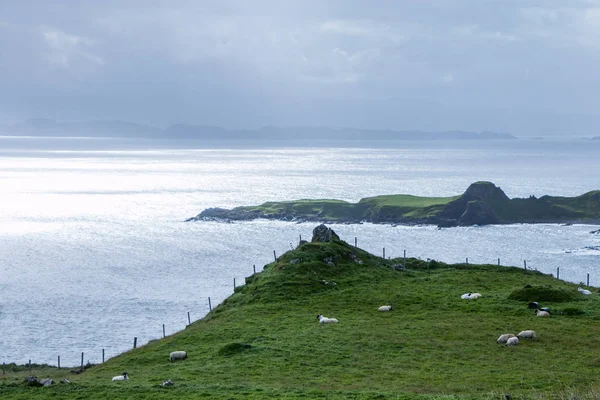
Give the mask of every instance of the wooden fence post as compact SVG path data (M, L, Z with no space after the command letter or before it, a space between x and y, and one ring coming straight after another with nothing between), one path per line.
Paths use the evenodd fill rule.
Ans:
M522 261L524 262L524 269L527 270L527 264L526 260Z
M356 240L354 240L355 244L354 246L356 250L357 246L357 237L353 238Z
M560 271L558 266L557 269L557 271L556 278L559 279L559 275Z
M253 273L256 274L256 267L254 263L253 268Z
M211 300L210 296L209 298L208 296L209 311L212 311Z
M165 328L165 324L162 324L163 332L163 338L167 337L166 336Z
M134 339L133 348L136 349L137 345L137 337L134 337Z
M190 314L189 310L187 313L188 319L188 325L192 324L191 323Z
M585 286L589 286L589 279L590 275L591 274L587 273L587 285Z
M57 367L60 371L61 366L60 361L60 355L58 355L58 360Z
M383 247L383 259L385 259L385 247Z
M102 352L102 363L106 362L105 361L105 350L103 347Z
M273 252L275 263L277 260L276 252L274 249Z
M81 369L83 369L84 361L84 352L82 352L81 355Z
M500 258L498 258L498 266L500 266Z

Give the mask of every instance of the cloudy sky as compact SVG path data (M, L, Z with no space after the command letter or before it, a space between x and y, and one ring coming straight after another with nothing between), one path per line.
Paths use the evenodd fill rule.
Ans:
M592 135L600 132L600 0L389 0L230 0L166 1L132 0L112 1L0 0L0 122L9 123L34 116L64 120L119 119L161 126L180 123L242 127L309 125L431 130L492 130L523 135L562 134Z

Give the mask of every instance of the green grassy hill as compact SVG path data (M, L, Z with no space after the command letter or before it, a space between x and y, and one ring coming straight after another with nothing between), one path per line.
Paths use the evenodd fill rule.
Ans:
M392 268L403 263L400 259L385 260L335 239L331 242L304 243L251 277L226 300L203 319L194 323L181 332L120 355L77 375L51 369L33 371L37 376L68 377L73 383L41 388L26 386L22 381L27 372L11 372L0 380L0 399L40 399L44 398L77 399L267 399L455 399L503 398L504 393L511 393L514 399L569 398L594 398L600 373L600 296L595 288L591 297L577 293L577 286L534 271L490 265L447 264L407 258L405 271ZM538 339L510 348L495 343L500 334L517 332L528 329L536 330ZM551 318L538 318L526 305L531 299L551 308ZM173 350L186 350L190 357L186 360L170 364L167 357ZM318 324L316 314L339 318L340 324ZM469 291L480 292L484 297L471 301L460 300L460 295ZM129 373L130 381L111 382L111 377L125 371ZM392 312L380 313L376 308L388 304L393 306ZM170 379L176 384L168 388L160 387L160 382Z
M421 197L403 194L376 196L362 199L355 204L339 200L315 200L305 199L293 201L269 202L256 206L237 207L233 209L210 208L187 220L250 220L260 218L284 220L356 223L363 221L376 223L419 224L434 224L445 227L496 224L521 223L556 223L567 222L600 223L600 190L592 191L576 197L556 197L550 196L509 199L501 189L490 182L481 182L472 183L463 194L449 197Z

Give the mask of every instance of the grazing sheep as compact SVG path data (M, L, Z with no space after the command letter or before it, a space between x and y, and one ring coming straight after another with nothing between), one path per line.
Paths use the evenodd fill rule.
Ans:
M329 318L322 316L324 315L319 314L318 316L317 314L317 318L321 324L334 323L338 323L339 321L335 318Z
M123 372L121 375L115 376L112 379L112 381L118 381L127 380L129 379L128 376L127 372Z
M518 344L519 343L519 339L516 337L512 337L508 339L505 345L506 346L514 346Z
M531 330L524 330L526 331L522 331L516 335L520 339L532 339L532 340L536 339L536 335L535 331Z
M550 316L549 312L540 310L536 310L535 312L538 317L544 317L546 318Z
M461 294L461 299L466 300L477 299L483 296L479 293L475 293L469 292L462 295Z
M529 303L528 304L528 308L531 309L539 309L540 307L539 308L539 303L534 301Z
M515 337L515 335L510 333L506 333L508 334L503 334L497 339L497 343L501 344L505 344L510 338Z
M550 311L549 307L540 307L539 310L543 311L550 312Z
M384 305L386 306L382 306L378 308L378 311L382 312L386 311L390 311L392 310L392 306L388 305Z
M476 299L481 297L483 296L479 293L472 293L470 297L472 298L470 299Z
M172 362L179 360L183 360L187 359L187 352L185 351L175 351L170 353L169 360Z
M577 290L582 294L585 295L590 295L592 294L590 290L584 289L580 287L579 286Z

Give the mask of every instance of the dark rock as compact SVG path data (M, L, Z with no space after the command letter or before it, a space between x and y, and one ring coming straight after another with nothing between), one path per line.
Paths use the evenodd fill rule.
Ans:
M483 200L508 201L510 200L507 195L503 192L501 188L496 186L490 182L477 182L470 185L465 192L464 195L468 197L475 198Z
M463 195L457 199L447 204L439 215L438 227L447 227L459 225L465 226L472 225L483 225L496 223L500 222L490 205L506 204L510 204L510 200L500 188L489 182L478 182L470 185ZM452 221L456 221L456 225L452 225Z
M483 201L479 200L474 200L468 202L464 212L457 221L459 226L484 225L499 223L499 219L489 205Z
M589 232L592 234L600 234L600 229L593 231Z
M442 228L455 227L459 224L458 223L456 219L442 218L437 223L438 228Z
M335 264L332 257L326 257L326 258L322 260L325 263L332 267L336 266L335 265Z
M333 240L340 240L339 236L330 228L322 224L313 229L313 236L311 242L330 242Z

